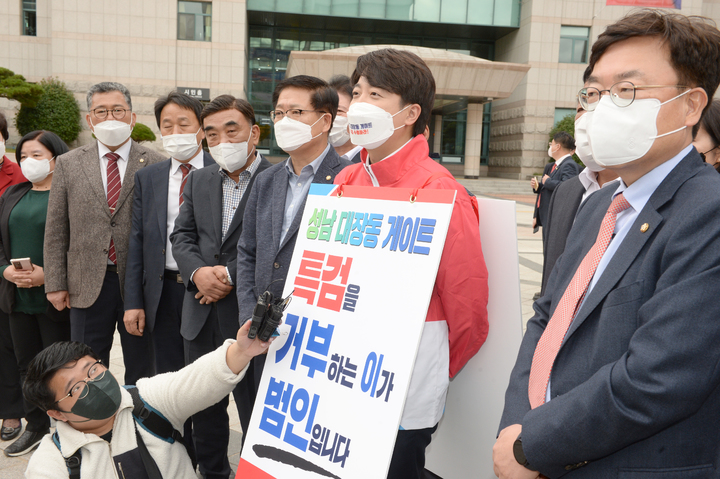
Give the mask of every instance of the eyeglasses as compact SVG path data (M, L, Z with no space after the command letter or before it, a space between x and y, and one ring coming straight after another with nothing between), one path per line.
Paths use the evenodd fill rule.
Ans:
M74 384L67 395L57 401L57 405L63 400L69 397L72 397L78 399L83 399L88 395L89 389L87 385L88 382L96 381L102 379L107 371L107 368L102 364L101 359L92 364L88 371L88 377Z
M285 111L279 110L274 110L269 112L270 116L273 121L281 120L285 115L294 120L299 120L303 113L317 112L320 113L328 113L323 111L310 110L296 109L290 109Z
M91 111L97 119L104 120L108 117L108 113L111 112L114 119L119 120L123 119L128 111L132 111L128 109L117 108L110 110L102 108L97 108Z
M655 88L688 88L690 87L679 85L647 85L637 86L629 81L621 81L613 85L607 90L602 90L592 87L581 88L577 95L580 105L587 111L593 111L599 102L601 97L604 92L608 92L613 103L620 107L626 107L632 104L635 98L636 90Z

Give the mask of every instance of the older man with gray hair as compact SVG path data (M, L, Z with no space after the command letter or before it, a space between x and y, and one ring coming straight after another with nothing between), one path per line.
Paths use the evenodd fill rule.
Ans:
M135 173L141 168L165 159L158 153L138 144L130 138L136 119L128 89L120 83L105 82L94 85L88 92L86 121L96 140L58 158L49 200L44 245L45 289L48 299L56 309L70 308L71 337L90 346L105 364L109 364L109 357L116 325L120 333L125 365L125 383L132 385L140 378L152 375L154 367L150 338L146 335L141 337L128 334L123 323L123 287L131 224Z

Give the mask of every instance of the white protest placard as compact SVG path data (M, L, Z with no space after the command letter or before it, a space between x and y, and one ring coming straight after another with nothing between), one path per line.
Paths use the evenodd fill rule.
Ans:
M382 478L386 476L448 228L455 197L455 190L422 190L344 186L340 198L335 185L311 185L285 287L284 296L295 290L278 337L270 347L236 477L244 479L297 479L326 477L348 479Z
M445 479L467 478L494 479L492 452L504 404L504 396L522 339L522 315L520 291L515 201L478 198L481 237L483 253L488 271L489 300L488 305L489 334L481 349L450 382L445 412L426 454L426 469Z

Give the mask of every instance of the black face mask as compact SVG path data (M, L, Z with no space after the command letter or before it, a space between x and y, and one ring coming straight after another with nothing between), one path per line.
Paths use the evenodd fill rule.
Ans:
M121 400L121 389L118 383L112 374L109 371L104 374L103 378L93 381L87 383L88 392L84 398L78 399L70 411L73 414L87 418L87 421L69 421L72 422L86 422L90 420L101 420L108 419L116 413L119 408Z

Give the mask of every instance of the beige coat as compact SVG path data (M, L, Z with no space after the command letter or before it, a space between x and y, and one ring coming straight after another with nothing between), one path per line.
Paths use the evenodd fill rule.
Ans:
M141 168L165 159L160 154L131 140L130 154L115 213L111 215L102 181L97 142L77 148L57 158L49 201L44 243L45 291L50 292L68 290L71 307L88 308L95 302L99 295L106 271L108 251L111 237L115 243L119 279L122 292L131 226L134 183L134 175Z

